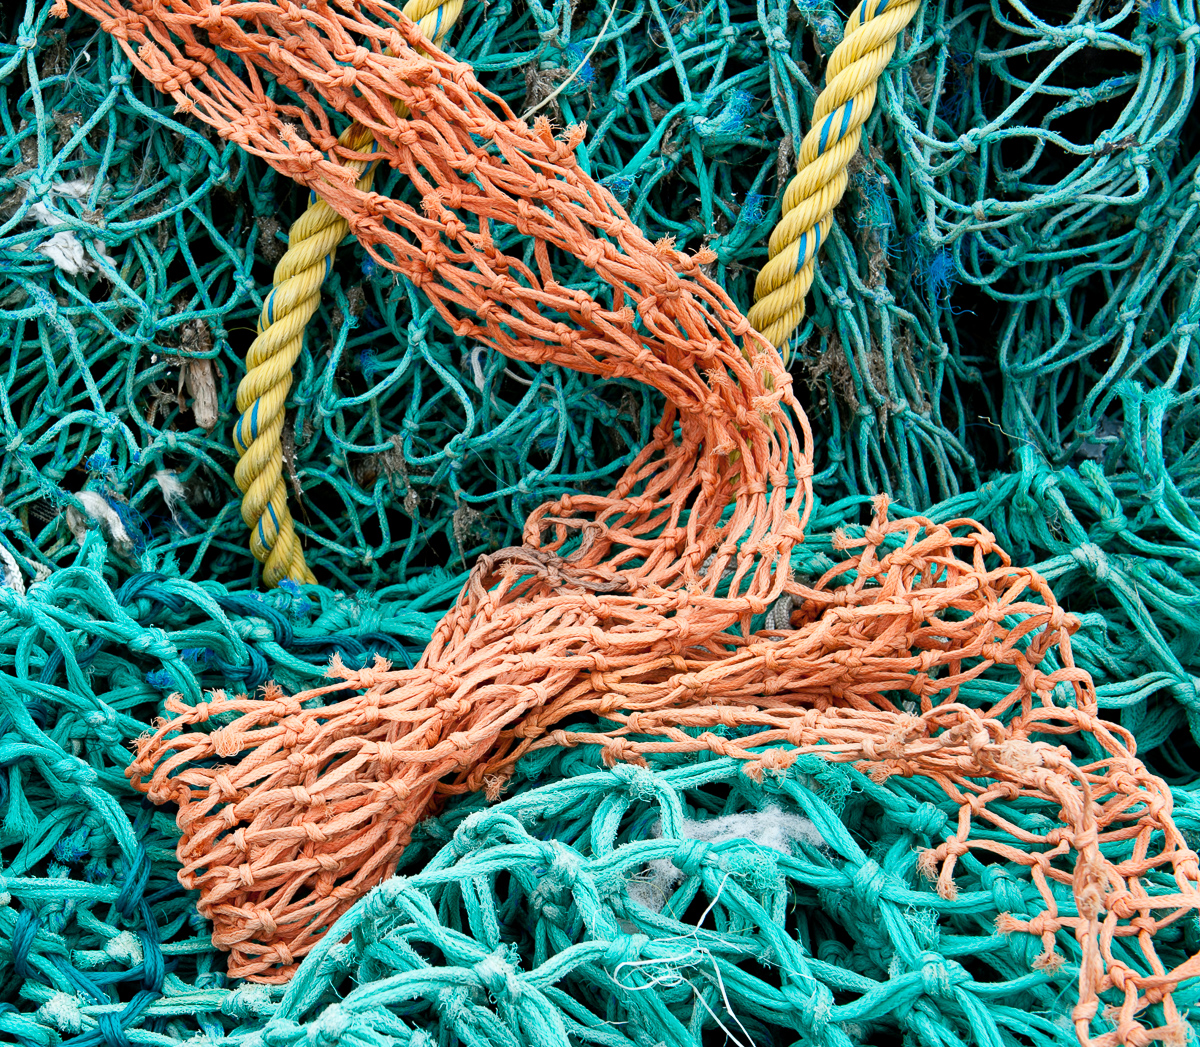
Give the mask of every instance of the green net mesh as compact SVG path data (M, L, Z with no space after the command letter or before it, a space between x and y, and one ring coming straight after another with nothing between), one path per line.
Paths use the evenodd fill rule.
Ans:
M303 193L163 102L87 18L54 19L47 0L7 5L0 28L0 569L0 1032L22 1045L158 1046L199 1036L274 1045L353 1043L841 1044L1071 1044L1072 939L1061 935L1062 969L1031 969L1039 945L993 930L999 912L1031 913L1037 899L1003 865L964 865L957 900L942 900L916 872L913 856L951 813L921 781L871 783L851 770L814 765L760 787L718 760L607 770L588 748L524 761L503 804L462 799L425 825L397 883L369 898L288 990L225 986L224 962L175 877L173 821L124 787L128 749L172 691L313 686L329 658L415 660L477 553L512 543L528 510L559 491L604 490L647 439L659 406L642 387L514 363L454 337L416 293L343 244L297 368L285 434L285 463L307 557L323 585L261 594L238 510L230 429L244 351ZM819 507L795 569L820 574L829 531L864 519L877 491L934 518L977 517L1022 564L1036 565L1083 626L1072 644L1108 712L1136 734L1141 755L1173 784L1179 824L1200 843L1200 695L1200 343L1200 167L1194 106L1200 26L1194 2L1017 3L926 3L888 71L819 271L793 364L817 439ZM744 309L842 16L831 3L785 1L598 4L468 3L451 44L519 113L540 104L556 123L588 122L583 160L651 237L716 251L712 271ZM1161 932L1163 956L1200 952L1195 919ZM375 187L394 196L409 192L389 171Z

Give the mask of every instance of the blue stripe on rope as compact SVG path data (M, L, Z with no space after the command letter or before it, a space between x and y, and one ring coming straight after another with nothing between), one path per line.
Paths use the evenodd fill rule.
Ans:
M819 143L818 153L822 153L826 150L828 137L832 124L834 114L832 112L826 119L822 127Z

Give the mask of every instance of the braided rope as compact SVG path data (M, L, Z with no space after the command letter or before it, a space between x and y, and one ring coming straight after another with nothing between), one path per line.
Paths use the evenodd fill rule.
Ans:
M257 335L246 355L247 372L238 387L237 407L240 414L232 434L240 457L234 476L242 495L242 517L251 530L250 547L255 558L262 563L265 586L273 587L286 578L303 584L317 581L307 565L288 505L282 470L282 435L285 402L292 383L292 369L301 352L306 325L319 306L321 286L331 270L336 248L350 232L348 222L311 191L308 208L289 230L289 246L274 271L274 287L266 299L257 325ZM439 45L462 12L464 0L409 0L402 12L418 26L423 36ZM369 130L354 122L338 139L339 145L355 151L375 151L378 147ZM378 162L346 161L346 166L361 174L356 187L364 192L370 188ZM397 101L396 112L402 118L408 115L407 107Z
M769 240L769 261L760 272L755 285L755 303L747 315L753 326L782 351L786 363L789 356L788 340L805 316L805 297L814 279L816 254L832 228L833 213L848 185L848 165L859 148L862 127L874 107L879 76L892 59L898 37L917 12L921 0L862 0L848 20L843 40L832 53L827 64L826 86L815 103L812 128L803 140L797 158L797 172L784 193L781 218Z

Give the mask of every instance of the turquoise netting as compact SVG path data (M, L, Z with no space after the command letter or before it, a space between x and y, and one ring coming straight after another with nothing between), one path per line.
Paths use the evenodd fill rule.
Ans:
M951 815L934 789L815 764L759 787L719 760L608 770L590 748L526 760L501 806L471 797L425 825L397 880L348 917L349 940L309 959L289 991L225 985L223 960L175 878L173 819L124 787L129 748L171 691L312 686L333 651L355 665L379 652L398 664L417 657L477 553L514 542L526 512L557 491L606 490L657 419L657 404L641 387L515 363L455 339L417 294L344 244L296 370L285 444L298 524L320 586L261 594L238 512L230 429L242 357L302 193L165 104L85 17L52 18L48 0L26 0L0 15L0 560L0 1033L36 1047L157 1047L196 1036L257 1044L675 1044L1069 1044L1074 951L1065 935L1059 972L1031 970L1037 944L994 933L998 912L1033 913L1037 899L1006 866L962 865L959 898L946 902L916 873L913 855ZM1146 761L1174 784L1179 824L1200 844L1200 695L1200 164L1194 102L1200 24L1194 2L995 3L926 3L889 69L815 286L793 366L816 433L819 507L797 570L818 570L829 531L864 519L871 494L887 490L907 510L980 519L1020 563L1036 565L1083 626L1072 646L1110 714L1134 732ZM519 112L542 102L556 123L589 122L585 161L650 236L717 251L714 273L744 309L842 15L829 2L626 3L587 62L608 7L500 1L466 6L452 48ZM1163 956L1200 952L1194 919L1160 934ZM769 849L756 818L775 807L783 833ZM407 189L384 171L376 188L401 196Z

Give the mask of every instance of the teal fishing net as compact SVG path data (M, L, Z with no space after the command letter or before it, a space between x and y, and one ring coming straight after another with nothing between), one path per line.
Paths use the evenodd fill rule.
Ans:
M261 594L239 515L230 429L244 353L303 193L182 114L144 83L90 19L51 17L49 0L25 0L0 22L0 559L0 1031L20 1044L122 1047L204 1039L271 1044L378 1043L594 1043L1069 1044L1073 951L1058 972L1033 969L1037 941L994 931L1000 912L1037 914L1021 875L1000 865L963 865L958 899L940 899L912 864L951 811L919 781L873 783L850 769L814 765L760 786L718 760L606 770L590 748L524 761L503 803L459 799L422 828L397 881L363 902L287 990L226 986L223 960L175 876L173 819L128 790L122 770L167 693L313 687L334 651L353 666L379 653L399 665L416 658L477 553L513 543L531 508L560 491L606 490L658 420L658 405L643 387L513 362L455 338L420 297L350 243L341 248L296 369L285 435L286 470L307 557L323 585ZM1020 564L1036 565L1083 625L1072 644L1107 713L1134 732L1143 758L1173 784L1179 825L1199 842L1200 422L1197 412L1200 232L1195 73L1200 31L1195 3L926 3L888 70L795 343L793 368L816 435L819 509L797 570L818 572L827 532L862 519L877 491L935 519L978 518ZM716 251L712 273L745 309L843 14L826 2L568 4L468 3L450 46L519 113L539 105L557 124L589 123L581 160L651 237ZM1155 946L1173 962L1200 949L1194 918L1161 932ZM399 197L410 190L384 170L375 188ZM595 279L580 267L567 282L591 290Z
M294 690L317 682L333 650L352 664L375 651L402 658L389 633L423 645L434 620L418 611L422 594L392 591L370 601L326 601L286 588L257 598L183 580L141 575L113 591L95 581L104 545L92 534L77 565L61 570L27 597L0 590L2 613L24 629L7 631L0 657L2 708L0 979L7 989L0 1029L20 1044L315 1043L694 1044L718 1034L738 1043L1074 1043L1069 1014L1080 959L1071 935L1059 935L1064 965L1038 968L1039 939L996 931L998 916L1036 917L1043 903L1024 870L964 855L949 899L918 869L918 852L952 834L958 807L924 778L873 780L852 768L806 757L784 776L747 777L736 761L700 756L655 758L649 767L605 766L598 747L544 750L522 760L500 804L476 793L419 826L400 873L353 909L285 987L229 984L193 897L175 882L175 821L124 787L126 750L169 689L198 701L200 687L262 683L267 668ZM1155 949L1171 965L1200 950L1200 928L1193 919L1159 932ZM1047 816L1018 803L1006 815L1031 830L1045 828ZM1200 830L1200 804L1179 789L1180 824ZM1055 891L1060 907L1074 905L1069 886ZM1194 1005L1200 984L1176 999ZM1136 963L1135 940L1124 951Z

